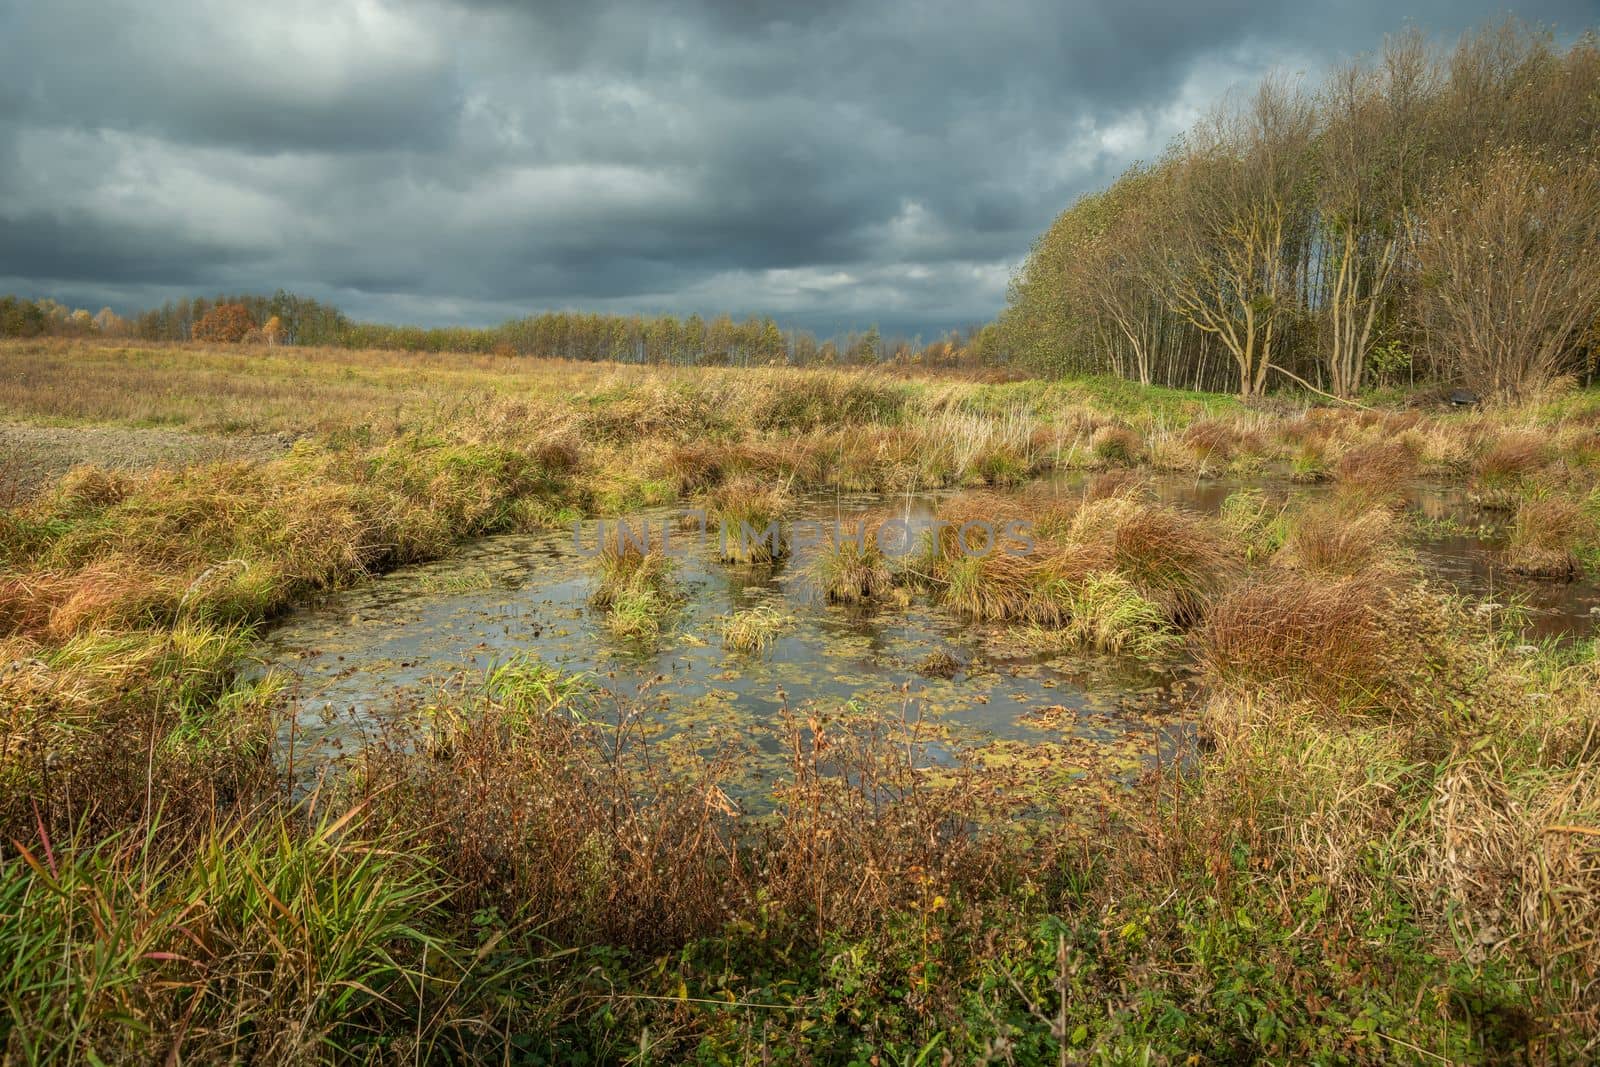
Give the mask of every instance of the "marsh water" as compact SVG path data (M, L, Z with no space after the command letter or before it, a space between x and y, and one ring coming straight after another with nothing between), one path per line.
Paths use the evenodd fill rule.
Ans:
M685 600L660 641L649 645L612 636L601 613L593 609L595 524L573 531L490 537L469 545L447 560L404 569L312 604L283 621L266 637L264 665L289 674L288 710L280 739L285 762L303 782L403 722L413 724L479 688L496 665L521 656L584 677L589 692L606 714L631 715L666 746L740 751L752 786L782 765L781 723L876 709L915 725L927 760L939 763L959 747L986 760L1075 782L1085 775L1129 775L1156 760L1185 758L1193 736L1186 711L1190 688L1184 665L1019 648L1006 629L955 620L920 598L872 607L829 605L805 573L815 551L803 547L773 565L727 564L716 559L715 538L673 535ZM1514 579L1496 564L1502 518L1477 510L1458 490L1425 488L1412 491L1408 504L1421 520L1413 546L1426 570L1480 601L1513 605L1529 642L1587 636L1600 625L1600 588L1591 582L1553 583ZM938 496L832 496L807 499L796 518L849 529L860 516L892 509L913 525L932 516ZM761 654L730 651L723 646L722 623L733 611L767 606L786 620L775 642ZM1240 481L1171 479L1156 482L1157 496L1175 506L1214 514ZM1325 492L1322 487L1254 482L1274 499ZM648 523L654 537L679 512L662 510L629 517L635 529ZM1062 478L1031 489L1082 493L1082 478Z

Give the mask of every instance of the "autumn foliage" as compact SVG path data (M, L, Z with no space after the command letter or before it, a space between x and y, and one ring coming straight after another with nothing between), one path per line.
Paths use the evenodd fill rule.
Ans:
M195 340L232 344L242 342L257 326L247 308L240 304L231 303L215 306L195 323L192 329L192 335Z

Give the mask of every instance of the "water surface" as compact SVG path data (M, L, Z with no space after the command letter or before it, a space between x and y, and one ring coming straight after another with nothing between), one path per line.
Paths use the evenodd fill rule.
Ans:
M394 720L425 720L429 709L479 688L491 667L521 655L588 678L608 714L640 714L657 740L703 751L723 745L743 751L753 781L775 771L781 762L778 726L785 710L803 718L858 708L885 710L919 724L935 763L959 746L981 745L984 759L1037 766L1046 753L1056 772L1071 777L1087 770L1129 773L1155 760L1180 758L1193 733L1184 726L1192 690L1182 661L1158 664L1079 653L1041 652L1019 647L1004 627L976 625L951 618L921 598L871 607L829 605L805 575L814 552L803 549L772 565L730 565L717 560L712 540L674 533L686 601L657 645L614 638L588 602L593 586L594 525L579 539L570 531L493 537L468 545L450 559L401 570L302 609L273 630L265 641L265 660L293 677L281 748L300 779L361 747ZM1553 583L1512 578L1497 563L1504 519L1479 510L1456 490L1423 488L1411 492L1408 506L1425 520L1413 545L1426 572L1481 600L1522 603L1529 640L1590 635L1600 619L1600 588L1589 582ZM937 497L813 497L798 517L849 528L862 516L891 508L914 524L931 516ZM790 620L773 647L758 655L725 650L720 625L730 613L762 604ZM1176 506L1214 514L1241 482L1167 478L1156 481L1157 496ZM1253 483L1274 499L1315 496L1328 489L1269 480ZM1066 476L1030 490L1079 494L1084 479ZM633 517L659 526L678 512L664 510ZM946 670L930 669L930 657L943 654Z

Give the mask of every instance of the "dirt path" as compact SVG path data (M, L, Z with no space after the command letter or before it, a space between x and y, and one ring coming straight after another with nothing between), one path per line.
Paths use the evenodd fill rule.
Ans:
M251 435L219 436L172 430L107 427L59 427L0 421L0 506L28 498L75 466L86 464L121 470L176 468L225 459L267 458L288 448L288 436Z

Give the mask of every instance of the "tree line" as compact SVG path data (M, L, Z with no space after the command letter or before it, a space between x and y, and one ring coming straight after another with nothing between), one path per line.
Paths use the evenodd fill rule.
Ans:
M94 316L51 302L0 296L0 336L89 335L119 336L154 341L205 341L215 343L256 343L526 356L663 365L870 365L882 362L951 367L991 365L1000 358L994 325L948 332L927 343L919 337L884 337L876 326L823 339L808 331L782 328L771 317L733 317L610 315L562 311L517 318L493 327L423 327L352 321L336 307L281 290L270 296L246 294L178 299L123 320L108 308Z
M1280 76L1269 77L1250 95L1223 102L1154 162L1135 165L1107 188L1079 198L1036 242L1013 283L996 344L1026 366L1050 373L1107 373L1139 381L1257 394L1275 386L1308 387L1345 398L1377 383L1461 380L1487 395L1517 398L1565 373L1593 379L1600 332L1600 39L1592 31L1563 49L1547 34L1511 21L1470 33L1450 50L1436 50L1416 31L1390 37L1379 53L1342 64L1312 91Z

